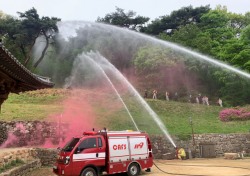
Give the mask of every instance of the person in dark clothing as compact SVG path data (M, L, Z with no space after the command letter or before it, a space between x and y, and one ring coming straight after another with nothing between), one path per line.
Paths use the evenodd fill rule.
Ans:
M148 97L148 93L146 89L145 88L144 94L144 98L147 98Z

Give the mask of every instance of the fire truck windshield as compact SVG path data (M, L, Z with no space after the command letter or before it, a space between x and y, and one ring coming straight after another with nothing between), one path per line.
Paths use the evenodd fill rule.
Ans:
M71 138L73 139L69 141L62 149L64 152L71 152L75 146L79 141L80 138Z

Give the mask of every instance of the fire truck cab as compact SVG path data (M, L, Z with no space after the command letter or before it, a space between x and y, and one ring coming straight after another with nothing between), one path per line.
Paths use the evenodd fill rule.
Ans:
M153 164L153 159L151 143L149 137L145 132L131 131L109 131L103 130L105 131L93 132L95 131L88 132L84 132L82 137L78 138L73 138L63 147L59 153L55 164L53 168L53 172L60 176L98 176L102 174L114 174L126 172L130 176L137 176L143 170L149 172Z

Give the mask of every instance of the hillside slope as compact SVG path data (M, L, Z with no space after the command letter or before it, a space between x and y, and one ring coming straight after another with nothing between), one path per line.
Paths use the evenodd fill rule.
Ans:
M146 101L149 105L162 121L168 130L170 134L181 135L188 135L192 133L190 121L191 118L194 133L237 133L242 132L247 133L250 129L250 121L245 121L221 122L218 117L219 113L222 108L218 106L208 106L181 102L147 99ZM1 121L22 120L47 120L51 114L60 114L64 112L63 101L70 95L70 90L56 89L45 89L43 90L35 91L24 93L19 95L11 94L6 102L2 105ZM99 93L97 96L97 91L86 91L82 90L84 93L83 101L91 104L95 112L96 127L106 127L112 130L135 129L130 117L125 110L124 106L114 103L114 99L106 97L105 101L94 97L100 97L105 95ZM152 133L159 133L159 129L155 122L148 113L145 111L143 107L133 100L124 100L139 129Z

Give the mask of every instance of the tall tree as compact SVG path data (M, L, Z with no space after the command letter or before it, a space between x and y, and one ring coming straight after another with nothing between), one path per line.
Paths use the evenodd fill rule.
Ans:
M168 35L173 34L174 30L178 29L182 26L184 26L188 24L195 24L200 23L201 19L200 19L203 14L207 13L210 9L209 5L205 6L194 8L192 6L184 7L178 10L174 11L169 15L166 15L159 18L155 20L150 24L146 27L141 30L144 32L150 34L157 35L163 32L167 33Z
M25 57L26 55L25 50L22 43L21 27L20 20L17 19L12 17L13 16L7 16L3 18L1 18L0 23L0 35L4 42L4 45L18 58L21 63L24 63ZM24 40L22 41L24 42L26 41Z
M103 23L115 25L117 26L129 28L135 30L140 31L144 24L149 21L149 18L147 17L139 16L141 15L136 16L136 12L132 11L124 12L124 9L123 9L116 7L116 12L110 13L105 15L105 17L103 18L98 17L97 22L101 22Z
M3 24L0 28L1 33L7 35L8 37L9 42L12 42L15 46L19 48L22 54L24 59L23 63L27 66L30 62L32 57L32 50L34 47L36 41L39 37L43 37L45 40L45 46L40 56L33 66L36 68L42 60L48 48L50 40L53 39L54 34L58 32L58 28L56 24L61 19L53 17L52 18L46 17L44 17L40 18L35 8L31 8L31 9L23 13L22 12L18 12L20 19L10 18L5 19L4 23Z
M60 19L53 17L52 18L46 17L39 18L39 14L38 16L37 11L35 8L33 8L23 13L19 12L18 13L22 20L21 24L26 34L26 37L30 42L28 46L28 51L29 53L25 61L25 66L30 61L32 48L34 47L35 42L38 37L44 37L46 42L45 41L45 46L37 62L35 62L34 67L36 68L40 62L41 62L44 57L45 53L48 48L49 44L49 38L50 40L57 31L58 33L58 28L56 24Z
M200 52L210 54L212 44L210 43L212 42L210 36L207 34L202 32L202 30L195 24L188 24L188 25L180 27L180 29L174 31L174 32L171 37L165 33L161 33L159 36L161 39L168 40L173 42L182 44L184 46L191 48Z

